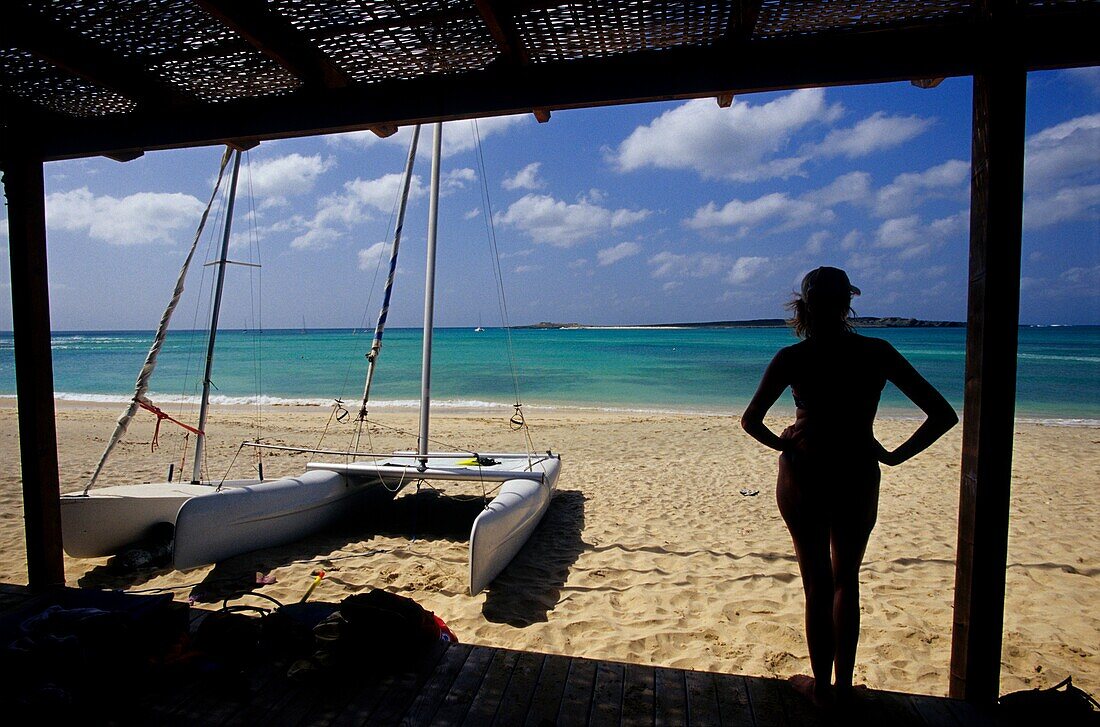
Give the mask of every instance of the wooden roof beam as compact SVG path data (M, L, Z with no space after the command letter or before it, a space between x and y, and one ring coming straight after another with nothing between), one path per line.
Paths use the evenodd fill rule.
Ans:
M751 40L759 16L762 0L742 0L737 5L736 11L731 13L730 24L727 34L728 39L744 42Z
M116 92L146 107L171 106L189 102L190 98L145 70L143 66L113 55L110 51L62 25L48 20L16 3L9 3L2 9L6 21L0 31L0 42L26 51L62 70L82 78L97 86Z
M0 124L4 124L10 119L18 119L28 125L35 125L39 123L63 123L67 120L65 116L46 107L4 91L0 91Z
M341 88L351 84L350 77L312 44L286 19L270 11L262 0L195 0L196 3L221 23L230 28L256 49L276 62L308 86L327 88Z
M489 32L500 49L502 58L509 62L520 65L526 65L529 61L529 56L523 44L517 31L510 12L505 4L488 0L475 0L475 4L479 13Z

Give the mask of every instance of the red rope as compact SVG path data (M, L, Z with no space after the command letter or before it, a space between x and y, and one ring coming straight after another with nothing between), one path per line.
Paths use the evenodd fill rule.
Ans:
M151 443L151 451L155 451L159 445L158 439L160 426L163 420L168 420L180 426L186 430L197 435L205 435L202 431L185 423L181 422L164 412L159 408L149 403L138 401L140 406L157 416L157 421Z

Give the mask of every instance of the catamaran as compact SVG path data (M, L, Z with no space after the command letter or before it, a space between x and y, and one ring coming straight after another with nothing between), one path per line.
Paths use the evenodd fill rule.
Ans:
M355 508L385 503L411 482L480 482L487 503L472 525L469 548L469 591L476 596L504 569L535 530L549 506L560 472L560 454L534 452L518 400L513 424L524 431L528 447L524 453L429 452L430 395L435 266L442 124L434 125L424 312L420 416L416 451L397 451L385 454L283 447L254 441L247 445L337 456L334 461L311 462L302 475L265 481L261 470L256 480L202 481L201 470L211 371L229 238L241 152L237 152L234 162L209 336L205 375L197 427L186 426L197 438L192 481L117 485L92 490L110 453L139 407L149 409L161 419L172 419L147 399L148 384L174 309L182 293L184 278L226 167L230 150L223 156L218 180L139 378L130 405L122 417L89 484L80 492L61 496L64 549L73 557L99 557L110 555L157 532L170 531L174 567L180 571L214 563L237 554L290 542L323 528ZM403 192L391 250L390 269L370 353L364 393L357 421L364 425L373 375L381 349L420 127L415 130L406 166Z

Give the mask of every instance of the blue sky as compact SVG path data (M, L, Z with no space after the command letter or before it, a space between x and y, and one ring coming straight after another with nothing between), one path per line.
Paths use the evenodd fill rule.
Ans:
M805 270L824 264L842 266L865 294L854 303L858 314L964 320L966 307L971 81L950 78L931 91L898 84L738 96L730 108L720 109L713 99L558 112L544 125L528 115L479 121L485 172L481 175L470 122L445 125L436 325L500 324L481 185L486 182L512 324L552 321L610 325L778 317ZM246 155L231 258L262 260L262 274L231 267L222 322L228 327L348 327L374 323L384 271L375 272L387 241L409 132L383 140L366 133L264 143ZM55 329L152 329L159 318L213 182L219 148L155 152L124 164L100 158L47 164L46 177L52 322ZM1032 74L1029 78L1021 319L1024 323L1100 323L1100 68ZM420 325L431 129L423 130L390 325ZM196 267L174 326L202 325L209 276ZM11 327L10 294L0 295L0 329ZM8 290L7 254L2 255L0 281ZM250 298L260 300L263 320L255 321ZM8 243L5 219L0 244Z

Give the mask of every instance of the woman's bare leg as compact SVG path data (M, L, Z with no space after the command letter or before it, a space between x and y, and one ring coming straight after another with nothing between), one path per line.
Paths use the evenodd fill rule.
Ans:
M830 538L827 511L820 500L820 490L805 481L807 473L792 462L790 456L784 455L780 460L777 488L777 502L791 535L803 583L805 598L805 618L807 642L814 680L803 677L790 680L794 686L819 705L827 704L831 698L830 684L836 651L834 618L834 585L832 564L830 558Z
M848 497L836 504L831 535L832 555L832 572L835 591L833 601L833 621L835 632L835 685L838 696L845 697L851 693L855 659L860 629L859 572L866 547L877 517L879 471L877 465L860 474L848 486Z

